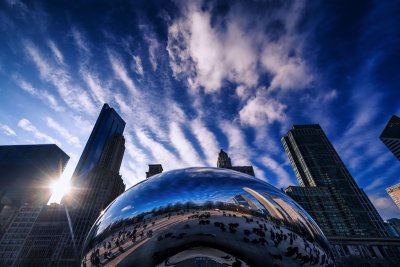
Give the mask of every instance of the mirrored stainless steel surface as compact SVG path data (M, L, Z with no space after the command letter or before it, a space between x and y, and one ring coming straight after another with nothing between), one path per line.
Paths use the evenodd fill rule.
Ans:
M215 168L189 168L166 172L152 177L132 187L115 200L102 214L95 223L87 237L83 251L82 266L298 266L334 266L327 240L313 219L293 200L277 189L267 183L248 175L231 170Z

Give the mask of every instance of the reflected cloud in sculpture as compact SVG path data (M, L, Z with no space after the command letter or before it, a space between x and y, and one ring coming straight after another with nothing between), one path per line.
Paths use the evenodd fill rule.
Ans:
M296 202L274 187L251 176L231 170L214 168L190 168L166 172L152 177L132 187L113 202L98 219L92 228L85 243L81 265L138 266L191 266L207 263L217 266L334 266L327 240L315 222Z

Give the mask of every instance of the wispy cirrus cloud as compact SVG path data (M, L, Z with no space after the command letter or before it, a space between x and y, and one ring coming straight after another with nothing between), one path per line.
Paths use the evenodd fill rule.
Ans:
M40 76L44 81L52 84L58 91L64 102L74 109L81 111L88 112L93 115L96 111L95 106L91 98L87 92L83 90L77 85L73 83L70 75L64 68L56 66L52 64L43 57L35 45L29 41L25 41L24 45L26 53L39 70Z
M133 68L135 72L139 75L143 76L144 74L144 72L141 57L137 55L138 56L133 56L134 63Z
M96 100L98 104L102 104L105 103L111 99L110 92L108 86L103 83L98 76L98 75L92 72L88 69L86 67L82 67L80 71L81 76L84 81L90 90L90 95L91 93L92 98Z
M185 164L180 160L178 158L175 154L168 150L165 146L160 143L156 141L141 130L135 130L136 134L140 143L150 152L152 156L157 162L161 162L166 169L175 169L181 167L186 167L187 165Z
M72 27L71 30L72 37L76 46L82 54L86 55L90 55L91 52L90 51L89 45L83 33L75 27Z
M64 64L64 57L60 50L59 49L54 42L55 41L49 40L48 41L48 45L52 52L54 56L54 57L59 64Z
M16 132L10 127L8 125L0 123L0 129L3 133L4 134L7 136L17 136Z
M152 67L153 71L156 71L157 69L158 64L157 62L158 58L157 51L158 50L160 45L159 46L158 39L152 34L146 34L145 37L145 39L148 44L148 46L149 60Z
M59 104L55 96L45 90L35 88L29 83L24 80L20 77L18 76L14 76L14 79L20 88L27 92L33 96L41 100L47 105L49 105L52 109L56 111L61 112L65 110L64 107Z
M198 119L193 120L190 124L191 131L196 138L202 149L202 150L206 157L206 161L209 167L210 166L215 166L216 162L216 160L220 147L216 137L214 133L208 129L204 123L200 118L196 118Z
M22 118L18 123L18 127L28 132L32 133L35 138L40 141L44 141L50 143L60 145L60 142L54 138L37 129L28 119L24 118Z
M108 52L108 57L113 71L117 79L121 81L132 95L133 97L137 97L139 93L137 88L133 80L130 76L127 70L124 65L123 61L121 59L115 52L109 51Z
M277 179L276 180L276 186L284 188L290 185L293 185L293 182L290 176L287 172L283 167L282 164L280 164L271 157L267 156L263 156L260 161L263 164L276 175Z
M185 136L184 132L183 132L181 127L175 122L171 122L169 128L169 135L170 141L173 146L177 150L180 157L181 161L185 162L188 166L204 166L204 161L200 159L200 158L197 152L190 142Z
M222 119L219 123L219 127L226 137L227 137L229 146L228 150L232 156L232 160L234 160L235 164L240 165L248 165L252 163L250 159L252 155L251 150L248 145L246 141L245 135L239 126L231 122Z
M80 141L79 141L78 137L77 137L70 133L67 129L62 126L57 122L51 118L47 116L46 120L47 126L54 130L56 132L64 138L67 142L68 143L73 145L77 147L81 147Z

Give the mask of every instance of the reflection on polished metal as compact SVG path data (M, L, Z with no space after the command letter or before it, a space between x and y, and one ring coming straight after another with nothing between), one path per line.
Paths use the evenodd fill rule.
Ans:
M81 266L298 266L334 266L328 242L320 229L310 216L293 200L272 186L251 176L231 170L214 168L190 168L166 172L155 176L132 187L113 202L98 219L92 228L85 242Z

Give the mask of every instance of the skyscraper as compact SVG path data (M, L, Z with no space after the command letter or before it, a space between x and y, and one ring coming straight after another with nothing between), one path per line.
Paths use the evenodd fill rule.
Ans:
M15 266L15 261L19 259L21 250L26 241L28 236L31 231L40 212L43 207L33 206L26 204L21 206L20 206L15 215L8 226L6 231L0 241L0 266Z
M400 183L397 184L392 186L386 189L387 192L397 206L398 207L400 208Z
M55 255L56 249L60 247L60 243L63 242L63 235L68 228L68 222L64 206L53 203L52 204L43 206L36 218L32 228L27 237L16 262L15 266L54 266L56 261Z
M118 115L116 111L105 103L102 109L79 161L72 177L72 183L74 190L66 197L63 200L71 212L73 233L75 237L75 243L70 239L70 235L66 231L65 235L69 241L63 244L64 248L60 250L59 260L57 264L66 266L76 264L76 253L80 251L88 231L102 211L119 195L126 189L119 171L122 161L125 148L125 140L122 134L125 126L125 121Z
M316 187L321 189L320 201L326 205L321 205L329 215L323 217L328 220L327 225L321 224L322 229L327 236L382 237L387 236L382 219L362 189L358 187L356 183L323 131L319 125L294 125L287 135L282 138L282 142L298 180L303 188L294 189L290 188L286 191L289 195L300 202L310 201L304 199L302 195L307 198L311 195L316 195L307 193ZM304 194L299 194L295 191L305 191ZM330 202L323 202L327 199ZM310 209L310 213L315 212ZM320 217L315 220L319 221ZM313 188L310 190L305 188ZM322 196L326 194L326 198Z
M75 188L81 188L81 186L85 184L89 172L99 163L108 142L110 138L116 134L122 135L126 124L124 120L120 117L116 111L107 104L104 104L97 120L88 140L72 177L72 183ZM74 205L74 203L69 203L70 205Z
M394 115L393 115L388 122L386 126L380 136L380 138L382 141L395 156L399 161L400 159L400 118Z
M398 252L400 245L399 240L389 238L383 221L365 193L356 183L325 134L320 125L315 124L311 125L294 125L282 139L283 145L298 180L301 186L290 186L284 191L306 210L316 221L331 243L331 247L338 264L350 265L356 262L361 265L366 264L391 266L400 259Z
M253 176L255 176L254 170L252 166L233 166L231 162L231 160L227 153L221 149L218 156L217 165L218 168L222 168L231 169L237 171Z

